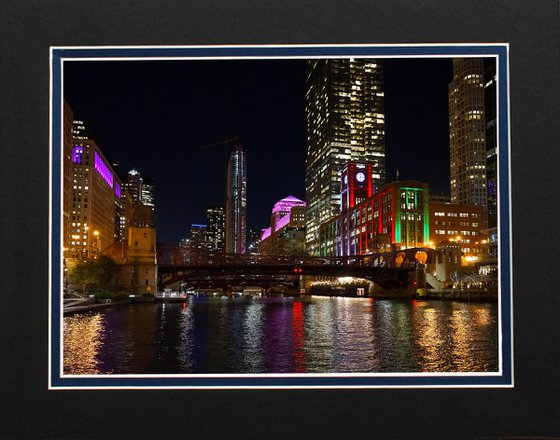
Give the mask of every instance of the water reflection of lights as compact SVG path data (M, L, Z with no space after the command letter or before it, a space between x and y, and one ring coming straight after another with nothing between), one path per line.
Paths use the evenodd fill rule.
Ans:
M414 315L414 330L416 341L421 349L420 353L421 359L419 363L422 367L422 371L429 372L433 372L442 371L445 367L445 358L442 359L442 348L444 344L443 330L440 320L440 313L434 308L428 307L426 303L418 304Z
M336 311L336 331L335 335L338 349L336 355L336 361L341 371L347 372L360 371L377 371L379 368L379 357L377 351L376 335L373 329L372 303L370 299L352 298L337 298Z
M64 331L64 374L159 373L298 373L399 372L452 372L497 371L497 319L496 306L489 304L443 302L437 301L394 301L369 298L315 297L301 298L269 298L250 300L189 299L187 303L115 308L96 314L65 317Z
M261 372L264 362L262 346L260 342L263 338L264 306L258 302L254 302L249 305L243 321L244 337L243 352L243 357L244 371L253 372Z
M193 317L192 298L190 298L188 307L186 302L181 304L181 310L179 316L179 327L180 331L179 336L179 344L177 348L177 360L182 372L190 372L192 368L192 352L194 347L193 336Z
M466 306L462 304L454 310L450 319L451 337L453 342L452 346L452 350L454 361L460 371L468 371L472 369L472 365L474 357L472 341L474 334L472 314Z
M473 311L474 317L474 321L477 325L482 326L488 326L493 324L496 322L489 309L477 309Z
M336 363L335 354L337 350L335 318L336 298L322 297L314 297L314 303L307 306L304 319L306 332L306 346L315 347L310 351L310 356L316 357L315 362L308 365L308 372L321 371L332 371ZM330 350L325 349L330 346Z
M102 342L101 340L104 332L102 316L99 314L92 315L75 315L64 318L64 331L63 335L64 349L64 373L73 375L88 374L100 374L99 362L97 358Z
M306 370L306 356L304 347L305 343L304 314L302 301L293 302L292 311L292 328L293 350L293 357L294 371L297 373L304 373Z

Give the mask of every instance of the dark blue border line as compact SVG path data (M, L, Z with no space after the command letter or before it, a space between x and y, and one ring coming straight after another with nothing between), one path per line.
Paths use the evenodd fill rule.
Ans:
M59 57L68 59L75 58L103 58L114 57L118 58L131 57L147 58L152 57L243 57L247 56L262 57L292 57L296 56L305 57L330 56L397 56L421 55L432 56L436 55L454 57L458 55L496 55L499 51L504 49L504 45L478 46L459 45L455 46L416 46L364 47L354 46L324 47L320 46L310 47L203 47L119 48L105 47L93 48L69 48L53 49Z
M512 232L510 228L510 197L509 142L509 116L508 93L508 56L506 48L501 49L497 62L498 71L499 113L499 170L498 177L500 217L499 222L498 235L500 254L499 267L501 280L502 343L503 373L511 382L513 381L512 332L511 312L513 291L511 281L511 270L510 263L511 257L510 240Z
M443 386L498 386L505 385L501 376L468 376L456 377L452 376L386 377L249 377L214 377L207 377L199 378L186 376L182 378L167 378L163 377L147 378L138 377L124 378L105 376L101 376L93 378L62 378L53 382L53 386L66 387L171 387L249 387L337 387L399 387L422 386L432 387Z
M61 229L61 202L60 195L61 175L62 171L60 166L62 155L61 148L62 144L61 133L62 122L61 107L62 102L61 71L60 57L54 56L54 51L51 62L52 106L51 110L52 114L51 128L52 136L51 142L52 154L50 158L51 170L51 196L52 200L51 209L51 302L51 377L52 384L59 379L60 363L60 330L61 297L60 272L62 257L62 243L60 243Z
M509 147L508 68L507 49L505 45L496 44L487 46L470 46L466 45L448 46L336 47L205 47L117 48L52 48L52 155L51 159L52 173L51 235L52 254L51 273L52 277L51 332L51 386L56 387L214 387L310 387L378 387L499 386L512 385L511 304L510 232L509 167ZM83 58L170 57L276 57L361 56L452 56L497 56L499 95L499 170L500 218L499 239L500 253L502 340L502 376L421 376L381 377L258 377L218 377L200 378L186 377L125 378L102 376L94 378L63 378L59 376L60 366L60 315L61 311L60 290L61 244L59 240L61 228L60 219L61 206L60 193L61 171L60 167L62 108L61 63L63 59Z

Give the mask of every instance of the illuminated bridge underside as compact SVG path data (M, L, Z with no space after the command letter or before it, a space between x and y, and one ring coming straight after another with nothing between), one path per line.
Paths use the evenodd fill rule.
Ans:
M158 272L162 286L167 286L182 280L194 284L223 285L241 283L264 285L283 281L296 283L300 275L320 277L353 277L366 279L387 288L408 287L409 272L417 267L416 255L420 252L425 252L427 257L426 264L434 261L434 251L430 249L408 249L404 251L346 257L270 256L211 253L203 251L191 252L175 247L160 247L158 251Z

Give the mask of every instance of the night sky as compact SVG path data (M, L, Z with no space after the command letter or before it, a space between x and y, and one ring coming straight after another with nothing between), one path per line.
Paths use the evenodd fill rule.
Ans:
M64 63L64 97L74 111L74 118L83 120L92 137L109 160L120 162L119 174L124 175L134 166L143 176L155 178L158 241L175 243L187 236L191 223L206 223L206 207L224 205L225 151L223 143L207 148L202 147L236 136L247 152L248 164L248 227L259 230L270 226L270 213L274 202L291 194L305 200L305 60L217 60L213 61L73 61ZM398 167L400 180L411 179L428 182L432 194L449 194L449 153L447 88L452 76L451 60L438 59L385 60L385 92L387 181L395 180Z

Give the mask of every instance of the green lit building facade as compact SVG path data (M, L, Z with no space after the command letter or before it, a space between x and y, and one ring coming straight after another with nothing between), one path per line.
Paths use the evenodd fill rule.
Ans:
M426 246L429 241L430 234L429 201L429 184L408 180L389 183L382 187L380 191L372 195L365 200L347 209L338 216L320 225L319 255L330 256L362 255L376 252Z

